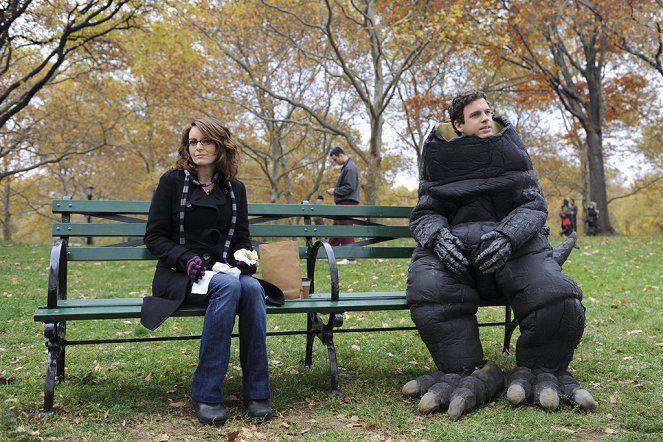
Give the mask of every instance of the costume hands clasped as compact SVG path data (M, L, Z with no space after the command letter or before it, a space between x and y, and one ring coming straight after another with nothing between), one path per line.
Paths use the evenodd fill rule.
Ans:
M490 245L481 253L477 257L475 263L480 272L485 274L494 272L500 270L506 263L512 251L512 246L507 236L497 231L492 231L480 237L481 241L492 241Z
M448 270L458 275L462 275L467 272L469 266L469 262L463 254L464 244L447 229L442 229L439 233L435 242L434 249L435 253Z
M194 283L195 282L202 278L205 274L205 268L203 265L202 259L196 255L189 259L186 264L186 273Z

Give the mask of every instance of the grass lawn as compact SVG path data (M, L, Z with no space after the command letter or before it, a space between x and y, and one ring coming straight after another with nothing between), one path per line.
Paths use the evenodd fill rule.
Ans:
M271 381L276 418L258 426L247 419L241 402L241 375L236 339L226 384L227 408L232 418L221 429L199 425L190 404L190 378L196 365L198 341L73 346L67 350L68 383L55 386L56 413L41 417L46 356L42 325L31 318L37 306L45 303L50 246L0 242L0 441L220 441L304 440L355 441L561 441L578 440L663 441L663 357L663 237L635 238L580 237L579 245L565 265L565 272L581 284L587 313L587 328L570 368L584 387L590 390L600 406L590 414L568 406L551 414L533 406L512 409L503 393L491 403L451 423L446 414L420 415L417 410L418 400L402 397L401 388L407 381L435 369L427 350L414 331L379 333L338 333L335 338L343 399L326 396L329 380L326 349L316 341L313 368L303 368L304 336L268 337ZM153 263L70 264L69 297L146 295L151 282ZM408 260L364 260L353 266L339 268L342 290L404 290ZM145 336L151 334L135 320L69 322L68 339ZM346 314L344 328L411 324L408 311ZM501 330L495 326L480 329L486 355L507 370L515 366L514 356L501 355ZM152 335L200 334L202 318L172 319ZM271 315L267 321L270 331L301 327L306 318L292 315ZM501 319L502 309L481 309L480 321ZM325 291L320 280L317 291Z

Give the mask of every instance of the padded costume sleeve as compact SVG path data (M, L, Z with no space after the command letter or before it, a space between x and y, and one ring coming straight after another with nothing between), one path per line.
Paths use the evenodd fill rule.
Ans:
M425 192L420 192L420 198L410 217L409 227L416 242L423 247L432 250L435 244L435 240L442 229L450 227L446 217L436 211L436 201Z
M548 215L547 206L535 172L530 169L528 182L520 191L520 204L506 216L495 230L507 236L510 241L514 251L518 249L542 229L545 224Z

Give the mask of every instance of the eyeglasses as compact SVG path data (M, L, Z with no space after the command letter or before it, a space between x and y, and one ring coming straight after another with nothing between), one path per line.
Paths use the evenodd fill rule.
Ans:
M204 147L208 147L214 144L214 141L207 139L198 140L196 139L190 139L188 142L189 147L195 147L199 143Z

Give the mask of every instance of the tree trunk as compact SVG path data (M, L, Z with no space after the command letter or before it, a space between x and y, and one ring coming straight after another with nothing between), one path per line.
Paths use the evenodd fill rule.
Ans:
M599 210L599 224L600 232L604 234L613 234L616 232L611 225L607 200L604 162L601 138L600 134L595 131L590 130L587 134L587 159L589 174L589 197L590 201L595 201Z
M379 201L381 173L381 163L382 135L383 117L380 115L371 119L371 134L369 144L368 155L365 156L367 169L364 174L359 173L360 178L365 175L367 181L362 186L360 181L360 187L363 187L364 195L362 198L362 204L371 205L378 205Z
M3 237L5 241L12 241L11 222L10 197L11 187L10 182L11 178L6 176L4 179L5 183L4 206L4 214L3 233Z

